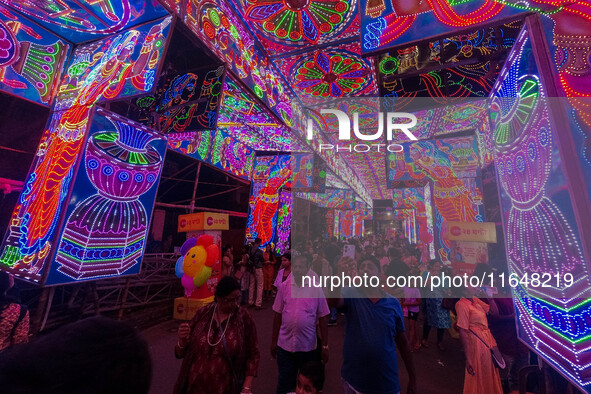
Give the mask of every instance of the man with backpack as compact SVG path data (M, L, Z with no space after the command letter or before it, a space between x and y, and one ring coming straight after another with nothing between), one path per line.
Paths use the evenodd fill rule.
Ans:
M263 270L262 268L264 260L263 252L260 248L262 242L260 238L256 238L248 253L249 257L248 266L250 274L249 297L249 307L256 306L257 311L258 310L262 309L263 283ZM256 302L255 299L255 282L256 284Z

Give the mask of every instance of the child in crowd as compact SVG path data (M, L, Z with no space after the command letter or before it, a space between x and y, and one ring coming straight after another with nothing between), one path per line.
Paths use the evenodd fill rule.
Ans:
M298 373L297 380L296 390L295 394L321 394L323 388L325 377L324 367L319 361L312 361L304 364L300 369Z
M416 351L420 348L420 344L417 332L417 322L419 311L419 307L421 303L421 297L420 290L416 287L405 286L404 289L404 298L402 303L404 316L406 319L406 325L408 328L408 338L412 349ZM418 268L414 267L409 272L409 277L421 275Z

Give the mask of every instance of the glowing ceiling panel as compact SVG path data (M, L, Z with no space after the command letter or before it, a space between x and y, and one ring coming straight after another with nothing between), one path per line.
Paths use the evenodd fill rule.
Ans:
M385 153L371 152L366 153L356 152L342 152L344 160L349 164L360 179L363 179L365 186L369 192L372 199L387 199L391 198L391 190L387 189L385 162L386 158Z
M77 43L100 38L109 34L113 34L130 27L168 15L168 11L156 1L139 0L9 0L0 0L0 2L24 14L54 33L72 42Z
M6 8L0 5L0 90L7 92L44 105L49 105L54 97L57 85L63 68L63 64L68 54L70 46L58 37Z
M326 186L327 188L340 189L349 189L349 186L346 184L335 175L331 172L327 172Z
M293 56L274 60L282 75L286 76L289 84L299 97L308 97L337 98L342 97L372 95L377 94L377 86L375 81L373 60L360 57L360 45L357 41L350 43Z
M363 52L367 53L448 33L480 23L490 22L511 16L524 11L513 7L506 6L504 0L439 0L407 1L361 0L360 4L361 26L361 35L363 46Z
M237 83L228 77L224 85L224 94L218 120L218 126L225 132L244 144L256 150L263 151L281 151L285 152L296 151L310 151L307 146L299 141L289 127L285 126L258 101Z
M270 56L281 55L296 50L358 37L359 33L359 18L357 14L357 0L348 1L338 0L313 0L309 1L291 0L234 0L238 9Z

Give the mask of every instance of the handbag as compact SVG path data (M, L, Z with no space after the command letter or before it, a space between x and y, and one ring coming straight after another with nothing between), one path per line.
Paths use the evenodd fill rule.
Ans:
M505 369L506 365L505 361L497 346L492 347L492 348L478 335L471 329L470 328L470 332L478 338L489 350L494 364L496 368L501 369Z

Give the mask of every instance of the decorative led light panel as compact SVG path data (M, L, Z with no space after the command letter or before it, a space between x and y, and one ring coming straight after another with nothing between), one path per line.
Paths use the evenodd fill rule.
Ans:
M292 155L291 170L293 175L292 184L292 189L297 190L305 189L308 190L312 188L313 182L314 154L303 154L299 155Z
M59 88L54 109L59 110L70 108L77 105L86 106L92 105L98 101L104 101L144 94L152 90L156 81L158 69L169 30L172 17L167 17L161 20L140 26L136 29L131 29L108 38L77 47L73 54L65 75Z
M334 217L334 222L332 227L333 231L332 236L337 237L335 238L339 239L340 227L339 220L340 222L340 216L338 213L338 211L333 211L335 212Z
M252 149L239 142L222 131L222 128L214 132L210 131L187 133L172 133L168 135L168 148L175 151L202 161L244 179L250 179L251 172L253 167L256 152Z
M219 66L214 69L199 73L191 73L168 75L161 76L160 81L161 88L156 92L154 102L146 112L159 111L158 130L164 133L209 130L216 129L218 110L220 105L225 71L225 66Z
M247 86L275 112L286 124L290 126L290 117L291 99L279 76L276 71L269 63L267 56L255 43L255 38L244 24L243 20L225 0L187 0L184 12L184 22L218 57L231 66L232 70L243 82Z
M69 51L70 46L56 36L50 33L8 9L0 5L0 90L7 92L44 105L50 104L54 96L65 59Z
M340 189L349 189L349 186L347 185L338 178L332 172L328 171L327 174L326 186L327 188Z
M437 120L436 127L431 135L436 136L469 130L476 130L483 125L487 123L487 100L471 100L467 102L455 105L451 105L437 109Z
M355 228L354 211L350 210L346 211L342 211L338 210L339 218L339 222L340 230L339 228L340 237L347 239L355 235Z
M129 30L111 38L81 47L75 53L82 55L74 59L86 59L86 54L101 54L96 58L89 58L81 64L82 73L73 71L75 60L61 86L54 109L64 109L52 113L22 193L13 215L0 260L4 265L15 267L35 281L39 281L46 262L52 251L56 227L62 214L63 203L70 189L70 184L87 136L92 107L98 100L119 97L129 85L153 83L153 79L146 79L146 75L152 75L161 52L162 44L158 45L170 22L170 17L141 27L144 34L137 30Z
M478 148L476 137L458 137L435 140L420 141L412 143L404 143L404 152L392 153L387 156L388 162L388 177L389 187L398 187L396 182L406 180L429 180L434 182L446 178L454 179L467 177L471 178L480 176Z
M313 173L313 185L310 191L318 193L324 193L326 189L327 185L327 166L325 162L317 155L315 155Z
M364 229L364 220L369 220L372 216L370 212L359 209L360 210L338 210L334 211L339 217L339 236L342 240L342 238L358 237L363 235Z
M88 279L138 273L144 249L166 147L166 138L153 131L121 117L99 109L95 114L86 144L83 161L74 180L69 203L65 204L65 224L56 244L58 248L46 284L59 284Z
M328 239L334 236L335 214L335 210L328 210L327 209L325 218L326 218L325 222L325 226L326 230L325 237Z
M431 205L431 185L426 185L421 188L410 188L392 189L393 206L394 210L413 209L416 214L416 223L417 228L414 232L421 243L428 245L429 250L433 252L434 259L434 247L433 216Z
M272 243L277 244L278 227L278 212L281 206L280 200L281 188L289 188L292 175L290 164L291 165L292 156L287 155L279 155L275 156L262 156L256 157L255 165L252 176L252 180L251 193L249 201L250 208L247 223L247 238L254 238L259 237L262 241L262 246ZM285 239L285 234L283 234L281 239ZM282 226L281 231L286 230Z
M353 192L348 190L334 189L335 190L327 189L325 193L294 192L296 197L307 200L315 204L319 207L324 208L346 210L355 210L355 198Z
M209 162L220 169L231 173L245 179L249 179L253 168L256 152L252 149L236 140L222 131L222 129L218 129L215 134Z
M245 16L251 25L256 27L257 32L262 36L284 45L293 45L300 46L321 44L325 42L338 40L339 33L345 30L352 20L356 12L356 0L351 1L333 0L311 0L302 7L296 0L279 1L275 0L265 0L261 1L251 0L241 0L240 2Z
M357 16L357 1L329 0L312 0L303 5L296 0L283 1L279 0L241 0L235 1L243 17L253 29L261 43L266 48L268 55L280 55L299 48L334 42L357 36L359 31L359 20Z
M426 41L409 47L404 47L391 52L384 53L378 56L378 72L382 74L382 78L391 78L402 74L419 71L426 68L434 68L461 61L475 60L484 57L499 57L510 49L514 43L523 23L519 20L498 26L480 29L470 32L430 41Z
M506 6L501 1L489 0L467 0L461 1L451 0L398 1L384 0L360 0L361 30L361 36L364 53L371 52L448 33L460 28L466 28L481 23L488 22L512 16L524 11L517 8Z
M588 329L591 309L588 291L590 287L588 260L583 254L573 206L565 177L563 160L572 159L562 157L558 151L557 131L553 127L549 102L544 97L544 87L541 83L528 31L524 29L505 66L504 78L497 86L491 101L491 139L494 143L496 168L499 184L509 270L521 277L525 274L573 275L573 283L571 287L554 283L547 287L521 286L514 290L520 338L573 381L587 391L591 392L591 356Z
M282 190L280 194L280 203L277 220L277 243L274 249L276 253L283 254L289 251L291 243L290 237L291 235L291 218L293 202L291 192L288 190Z
M167 15L167 10L155 1L141 0L0 0L0 2L24 14L47 29L71 42L77 43L96 39L111 34L117 33L127 28Z
M298 154L292 155L291 168L293 174L293 178L291 184L291 189L294 191L305 191L317 193L325 192L324 191L326 184L326 171L324 162L319 157L312 153L308 154Z
M218 120L218 124L227 133L248 146L256 150L268 151L272 150L281 151L309 151L310 149L300 142L293 132L279 121L272 115L253 97L249 94L236 82L227 77L225 84L222 103Z
M320 49L316 51L286 58L276 59L275 63L283 75L288 77L289 84L299 96L331 98L370 95L375 94L377 90L373 70L373 60L362 58L359 54L359 42L353 42L328 49Z
M388 184L392 187L408 187L407 181L426 181L433 185L434 219L434 225L440 230L444 221L484 222L484 208L482 202L482 186L479 178L480 174L478 147L475 137L460 137L435 140L422 141L404 144L404 153L393 153L388 155ZM443 239L439 230L436 234L436 245L439 256L445 261L449 255L450 251L449 241Z
M0 264L13 269L27 278L37 282L41 281L47 262L51 262L50 256L54 251L54 240L59 220L62 216L62 207L69 191L73 173L80 156L91 111L83 106L86 110L79 122L84 127L79 133L77 129L70 130L63 119L68 112L53 113L43 134L23 190L13 213L0 256Z
M200 132L172 133L168 135L168 148L175 151L192 157L202 161L208 161L214 132L210 131L204 131Z
M500 70L495 62L487 61L440 70L403 78L388 78L383 80L380 89L380 95L384 97L400 98L405 97L429 97L438 98L442 104L449 103L453 98L476 97L486 98L491 91Z
M22 277L38 282L43 281L48 284L58 284L93 278L138 272L150 218L166 144L165 139L144 127L101 109L97 109L87 133L69 143L63 140L65 131L60 113L54 113L38 151L38 160L27 180L26 187L15 210L0 258L0 263L13 269Z
M587 192L591 194L591 180L589 174L589 168L591 164L591 59L588 55L591 51L591 5L587 2L579 2L567 5L566 2L554 2L555 10L547 10L547 14L554 24L553 29L546 28L554 33L553 44L550 49L554 51L554 61L558 71L558 79L563 90L569 99L571 120L571 128L575 146L579 147L577 156L586 178Z

